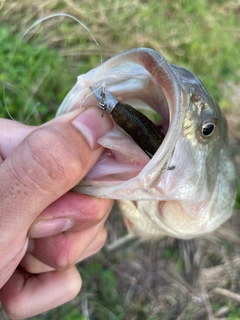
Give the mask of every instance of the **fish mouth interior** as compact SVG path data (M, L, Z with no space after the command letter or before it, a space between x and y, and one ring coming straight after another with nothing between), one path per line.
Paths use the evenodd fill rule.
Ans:
M138 146L134 140L115 124L112 130L99 139L98 143L105 148L103 153L94 167L85 178L85 180L98 181L110 181L116 183L120 181L126 181L133 178L138 175L150 160L149 156ZM150 119L164 136L166 135L169 127L169 111L168 100L161 87L154 77L149 74L144 74L139 76L123 78L121 82L111 78L106 80L106 87L109 92L122 102L130 105L134 108L138 110ZM93 86L99 86L99 82ZM97 101L95 103L97 107ZM108 116L106 113L104 116Z

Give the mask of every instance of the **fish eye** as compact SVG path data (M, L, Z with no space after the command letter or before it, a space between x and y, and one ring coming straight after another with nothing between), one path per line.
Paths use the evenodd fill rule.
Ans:
M205 123L202 127L202 134L204 137L208 137L212 135L214 131L215 127L215 124L213 123Z

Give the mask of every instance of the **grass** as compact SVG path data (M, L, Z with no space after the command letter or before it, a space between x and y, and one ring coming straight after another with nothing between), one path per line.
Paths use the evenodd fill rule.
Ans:
M125 1L82 1L80 7L72 1L49 1L37 2L33 6L29 0L25 0L18 3L3 1L1 21L7 25L10 21L12 25L10 31L19 38L19 32L23 33L38 18L53 12L65 12L75 15L89 27L101 46L104 60L113 55L130 48L142 46L150 47L160 52L167 58L169 62L187 67L197 74L215 99L225 107L229 107L230 101L226 92L229 82L238 83L240 75L240 62L239 58L240 42L238 30L240 26L239 15L235 1L231 1L227 3L216 1L210 2L199 0L193 4L190 0L184 1L171 2L164 0L160 4L154 1L144 2L137 0L131 2ZM38 75L40 79L44 78L51 83L51 79L57 79L59 87L54 88L56 93L69 91L68 82L72 85L78 74L84 72L100 62L99 49L84 28L68 18L55 17L44 22L40 26L32 29L24 39L30 41L25 45L20 45L16 48L15 43L8 45L10 51L23 56L31 56L35 62L35 66L27 64L24 68L28 72L36 67L39 74L39 63L44 70ZM39 43L58 50L61 55L60 61L52 62L51 56L47 58L42 51L42 58L37 58L29 53L29 43ZM10 64L8 71L5 70L5 76L9 77L14 66L14 62L3 54L2 59L7 59L0 65ZM51 101L60 102L62 97L57 98L51 97ZM23 90L32 96L30 88ZM52 88L44 90L45 94L51 92ZM61 74L65 74L61 81L60 77ZM46 69L52 71L47 73Z
M119 52L135 47L145 46L159 51L171 63L187 67L199 77L211 94L223 108L230 120L230 130L240 139L239 85L240 81L240 6L239 1L196 1L184 0L175 2L164 0L160 2L154 1L83 0L79 2L71 0L50 1L46 0L33 2L28 0L16 1L0 1L0 83L0 117L12 116L16 120L30 124L40 124L54 117L56 110L66 94L74 84L78 75L87 71L101 63L99 49L85 30L75 22L67 18L59 18L49 19L33 29L21 40L23 32L39 18L54 12L64 12L72 14L84 22L91 30L101 47L104 60ZM104 250L96 256L80 264L79 269L83 278L83 288L80 295L70 302L45 314L31 318L50 320L60 319L67 320L120 320L193 319L205 319L217 313L223 307L227 307L224 315L230 319L239 319L239 302L213 292L216 287L221 287L236 293L240 291L238 280L240 272L239 253L239 212L216 234L196 240L196 253L201 264L201 271L193 269L194 279L203 279L200 283L187 284L186 272L183 259L179 254L177 243L171 239L165 239L158 243L148 243L121 252L111 253ZM108 221L109 242L125 231L118 215L114 212ZM236 201L236 209L240 210L240 187Z
M36 44L24 43L18 36L12 35L8 28L3 26L0 30L0 80L2 85L0 91L1 98L0 107L0 115L5 117L7 112L15 119L22 122L26 122L31 117L31 124L37 120L35 111L37 110L40 117L39 122L46 121L53 117L55 111L58 106L57 101L61 100L67 92L64 82L59 83L56 76L56 69L60 70L64 58L54 50L48 50L46 46ZM63 80L68 83L67 74Z

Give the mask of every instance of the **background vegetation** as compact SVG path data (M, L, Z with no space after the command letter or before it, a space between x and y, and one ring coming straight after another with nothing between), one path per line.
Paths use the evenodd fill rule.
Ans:
M119 0L75 0L9 1L0 0L0 116L13 118L19 121L31 124L40 124L54 117L56 110L67 93L75 83L77 76L100 64L100 51L87 31L78 24L68 18L56 17L45 21L32 29L23 37L24 32L38 19L51 13L64 12L74 15L88 26L100 45L104 60L122 51L135 47L150 47L161 53L169 62L189 68L200 78L211 94L220 104L228 117L231 137L234 141L237 167L240 162L238 153L240 133L240 4L239 0L217 0L207 1L201 0L163 1ZM179 252L180 244L169 238L157 243L147 243L118 252L103 251L95 257L87 260L79 266L84 285L81 294L68 304L32 319L95 320L117 320L200 319L240 319L240 286L239 282L240 262L239 214L236 210L232 219L215 234L195 241L197 264L192 266L192 280L186 272L187 262ZM108 223L109 243L125 231L115 207ZM240 209L240 191L236 203L236 209ZM2 319L7 317L2 313Z

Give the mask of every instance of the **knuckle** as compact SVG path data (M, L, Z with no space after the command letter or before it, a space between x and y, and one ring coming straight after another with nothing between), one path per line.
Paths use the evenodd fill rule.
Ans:
M67 240L69 240L67 236L65 237L63 233L62 236L62 242L59 237L60 243L58 241L58 244L54 246L54 251L52 251L52 258L51 256L52 263L52 267L59 271L63 271L74 265L76 262L75 254L76 255L75 249L76 249L74 245L70 242Z
M97 223L101 222L104 218L105 220L108 215L112 207L113 201L108 199L101 199L89 197L89 205L85 208L85 212L87 212L87 214L88 218L93 220Z
M33 160L36 164L37 168L39 166L41 173L45 173L51 180L60 180L63 178L67 178L71 175L71 171L72 165L75 159L69 149L66 150L65 146L61 143L54 133L47 131L42 130L33 134L28 142L28 148Z
M62 136L64 135L59 136L59 131L49 130L45 128L37 130L31 134L25 142L24 151L22 156L29 160L26 162L22 161L22 169L27 177L31 179L35 186L37 183L40 188L48 190L50 185L56 186L56 184L66 185L70 185L71 188L73 183L74 185L77 174L81 168L83 161L81 158L81 154Z
M74 265L74 264L73 260L72 262L69 256L65 254L62 253L57 256L55 256L55 262L54 260L55 268L56 270L61 271L67 270L67 269L73 265Z

